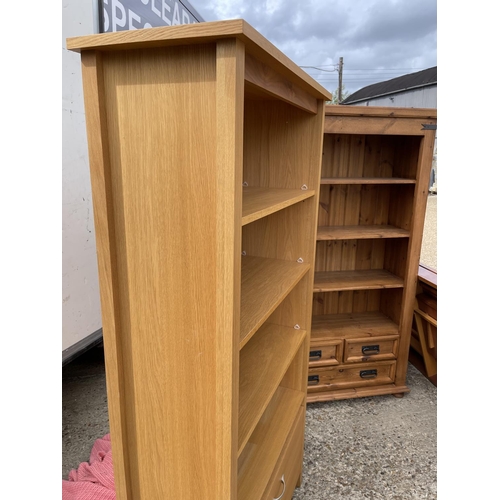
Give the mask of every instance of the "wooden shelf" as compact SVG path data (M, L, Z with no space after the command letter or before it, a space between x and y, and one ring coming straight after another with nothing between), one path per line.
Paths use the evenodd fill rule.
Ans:
M392 238L408 238L410 234L410 231L389 225L351 225L347 226L326 226L318 227L317 234L317 241L334 240L361 239Z
M240 349L250 340L253 335L306 273L310 268L310 264L249 256L244 256L242 260L241 277L241 311L240 334Z
M324 292L377 289L396 288L400 288L404 286L403 279L385 270L358 270L354 271L325 271L315 273L314 287L313 292Z
M374 177L368 178L360 177L338 177L334 178L321 178L321 184L363 184L416 184L416 179L396 178L382 178Z
M256 426L306 335L306 331L272 324L265 324L252 338L240 353L240 376L238 434L238 453L239 455Z
M287 189L268 188L252 187L243 187L242 214L242 225L248 224L311 197L315 195L315 190Z
M356 338L366 336L378 336L398 334L399 328L397 324L385 315L379 312L365 312L361 313L354 313L332 314L313 316L312 321L311 339L316 341L334 338Z
M265 413L259 422L238 461L238 500L254 500L262 497L275 465L300 408L304 401L304 393L282 387L278 387Z

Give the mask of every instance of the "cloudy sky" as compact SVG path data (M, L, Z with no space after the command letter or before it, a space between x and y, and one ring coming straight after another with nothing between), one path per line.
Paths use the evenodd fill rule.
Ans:
M242 18L254 27L299 66L313 66L321 69L303 68L326 88L332 92L338 87L338 57L343 57L343 78L344 90L351 94L361 88L376 82L383 81L437 65L437 0L214 0L210 1L190 0L193 6L206 21Z

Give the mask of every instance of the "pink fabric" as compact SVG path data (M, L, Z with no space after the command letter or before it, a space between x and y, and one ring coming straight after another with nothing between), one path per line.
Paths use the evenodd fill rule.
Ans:
M79 465L78 469L74 469L69 473L68 480L62 480L62 500L116 500L110 435L108 434L96 440L91 451L89 462L84 462Z

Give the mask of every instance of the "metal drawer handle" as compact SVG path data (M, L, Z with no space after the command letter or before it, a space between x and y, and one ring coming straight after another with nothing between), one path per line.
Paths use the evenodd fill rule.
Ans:
M371 378L376 378L377 376L377 369L373 369L369 370L361 370L359 374L361 378L366 378L364 379Z
M279 497L274 498L273 500L280 500L283 496L286 490L286 485L285 478L284 473L281 479L281 483L283 484L283 490Z
M371 345L367 346L362 346L362 353L365 354L376 354L380 353L380 346L378 345Z
M319 384L319 375L315 375L311 376L308 376L308 385L314 385Z
M321 359L322 355L322 351L321 350L317 350L315 351L310 351L309 358L310 360L315 359Z

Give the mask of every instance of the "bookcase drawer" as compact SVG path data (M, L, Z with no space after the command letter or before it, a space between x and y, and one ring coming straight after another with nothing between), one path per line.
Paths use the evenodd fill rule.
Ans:
M369 337L354 339L345 339L344 360L345 363L354 363L374 361L385 360L395 360L397 357L398 341L399 337L396 335L389 335L391 336Z
M322 342L311 342L310 346L309 361L309 367L329 365L337 365L342 361L343 340L339 340Z
M291 500L301 471L304 440L304 412L302 407L301 407L285 444L264 494L261 500Z
M351 365L342 365L331 367L310 368L308 376L308 393L338 389L394 383L396 361L380 361L382 362Z

